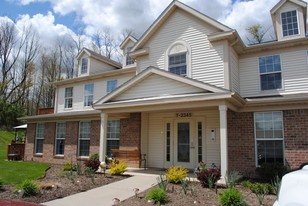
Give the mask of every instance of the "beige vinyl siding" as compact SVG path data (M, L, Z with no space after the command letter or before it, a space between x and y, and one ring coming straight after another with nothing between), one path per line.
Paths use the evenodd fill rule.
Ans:
M148 142L148 155L147 153L149 167L157 167L161 168L164 167L165 153L165 120L167 119L174 118L176 113L149 113ZM193 115L192 119L204 119L205 127L205 139L203 139L203 159L206 164L210 166L213 162L216 166L220 166L220 145L219 122L219 111L215 109L210 110L196 111L192 111ZM210 135L212 129L216 129L216 139L211 141ZM197 154L195 157L195 163L197 166ZM184 112L189 112L188 110Z
M90 58L90 74L95 74L107 71L115 70L115 67L114 67L110 65L97 60L93 58Z
M207 38L207 34L218 32L218 30L188 14L180 10L176 10L166 21L154 35L148 41L144 48L149 48L149 53L148 57L142 57L137 60L137 71L140 72L150 66L152 66L167 70L168 69L167 52L168 48L174 43L179 40L184 41L191 47L191 64L187 66L191 68L191 77L198 80L218 86L223 87L224 83L223 62L223 44L210 44Z
M249 57L240 59L240 94L244 97L262 96L266 95L287 94L304 92L308 92L308 75L307 54L307 50L299 49L301 50L284 51L280 53L276 52L269 54L261 54L257 56ZM261 91L260 88L260 78L259 73L258 60L259 56L275 55L273 54L280 54L281 65L282 73L282 89L275 90Z
M156 74L152 74L144 80L140 82L128 90L123 94L122 94L114 99L117 100L115 101L122 100L151 97L159 96L163 96L173 94L199 93L204 92L204 90L199 88L176 81Z
M238 56L235 52L233 48L230 48L230 57L229 59L230 63L231 75L231 79L232 91L238 92L238 93L240 92L239 77L239 63Z
M57 113L63 112L78 111L84 110L87 109L92 110L92 107L84 107L84 86L85 84L94 83L94 103L107 94L106 91L107 84L107 80L112 79L117 79L117 83L118 87L122 84L130 79L134 75L123 75L119 76L111 77L99 80L85 82L83 83L70 84L65 86L61 86L57 88L58 90L57 107ZM73 108L71 109L65 109L64 106L64 102L65 102L64 98L65 88L67 87L73 87Z

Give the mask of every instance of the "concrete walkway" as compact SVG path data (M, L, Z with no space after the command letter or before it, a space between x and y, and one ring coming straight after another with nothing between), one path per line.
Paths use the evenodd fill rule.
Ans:
M131 197L135 195L133 189L138 188L140 193L141 192L157 184L157 179L158 175L149 174L127 173L135 176L113 183L84 192L79 193L59 199L44 203L41 204L51 206L108 206L113 205L113 199L116 198L120 199L122 201Z

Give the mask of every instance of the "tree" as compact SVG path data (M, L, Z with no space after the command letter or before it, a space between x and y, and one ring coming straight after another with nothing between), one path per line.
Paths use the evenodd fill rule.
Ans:
M264 30L264 29L262 25L258 23L258 24L253 25L249 27L246 29L250 35L250 37L247 37L248 40L250 44L262 43L264 39L265 34L268 32L269 28Z
M109 28L105 28L104 30L97 31L92 37L93 40L92 47L94 51L110 59L111 59L116 52L117 46L118 46L116 41Z

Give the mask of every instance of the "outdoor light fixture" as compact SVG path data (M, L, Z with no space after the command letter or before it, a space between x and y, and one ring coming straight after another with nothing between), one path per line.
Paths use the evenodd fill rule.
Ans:
M104 172L104 176L106 176L106 170L107 166L106 162L102 162L100 163L100 167Z

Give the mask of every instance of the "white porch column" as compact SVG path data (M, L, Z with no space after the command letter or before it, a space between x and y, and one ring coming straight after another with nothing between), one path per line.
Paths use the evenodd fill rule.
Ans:
M225 183L225 179L224 178L228 169L228 153L227 134L227 109L228 109L226 105L219 105L220 121L220 141L221 159L221 176L222 174L221 181Z
M106 139L107 129L107 125L108 115L106 113L102 112L101 113L101 118L100 135L100 139L99 156L99 160L102 161L100 162L105 161L106 149Z

